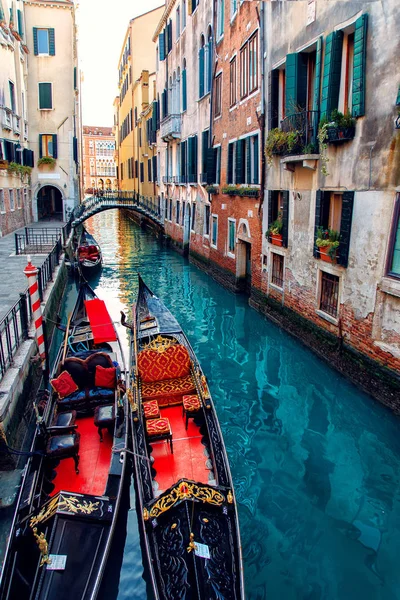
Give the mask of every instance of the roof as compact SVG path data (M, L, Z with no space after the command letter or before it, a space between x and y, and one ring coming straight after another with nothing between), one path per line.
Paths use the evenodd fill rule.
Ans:
M83 126L83 134L86 135L93 135L112 136L113 138L112 127L90 126Z

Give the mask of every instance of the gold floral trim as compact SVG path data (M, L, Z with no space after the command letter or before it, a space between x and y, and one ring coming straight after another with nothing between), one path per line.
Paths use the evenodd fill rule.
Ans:
M160 353L165 352L169 348L178 344L177 340L168 338L165 338L161 335L159 335L143 347L143 350L152 350L156 351Z
M42 508L38 515L31 518L30 523L30 527L32 528L36 527L39 523L43 523L53 516L56 512L58 510L75 514L82 514L89 515L99 509L100 502L95 502L84 500L80 498L72 496L63 496L59 493L46 504Z
M172 508L179 501L187 499L195 499L201 502L220 506L225 502L225 497L218 491L209 487L183 481L176 487L171 490L170 493L160 498L151 508L148 514L150 518L156 517Z

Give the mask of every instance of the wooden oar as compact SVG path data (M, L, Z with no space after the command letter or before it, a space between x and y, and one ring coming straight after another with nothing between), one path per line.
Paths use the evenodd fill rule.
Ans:
M65 335L64 347L63 350L62 363L64 362L67 350L68 338L69 329L72 316L72 314L71 312L68 318Z

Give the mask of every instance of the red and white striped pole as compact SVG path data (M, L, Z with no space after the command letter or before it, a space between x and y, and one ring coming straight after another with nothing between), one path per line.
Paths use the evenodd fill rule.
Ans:
M43 320L41 308L41 303L39 293L37 276L39 271L31 262L31 257L27 256L28 264L24 270L24 274L28 277L28 288L31 301L32 310L39 353L43 371L46 371L46 352L43 328Z

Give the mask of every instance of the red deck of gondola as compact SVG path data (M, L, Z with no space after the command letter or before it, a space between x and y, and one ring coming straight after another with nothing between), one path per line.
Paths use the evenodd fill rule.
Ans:
M104 301L96 298L96 299L84 301L91 328L93 333L94 343L99 344L106 342L116 341L117 339L114 327L110 316L105 305Z

